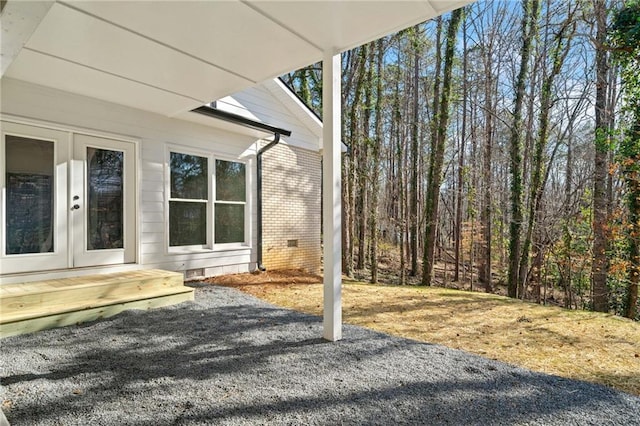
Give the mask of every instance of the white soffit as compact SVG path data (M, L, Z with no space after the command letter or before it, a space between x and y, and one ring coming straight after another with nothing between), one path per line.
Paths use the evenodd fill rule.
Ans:
M8 67L19 53L24 45L35 30L42 19L53 4L53 1L29 2L25 2L18 4L15 0L4 5L2 12L0 44L1 53L0 58L0 75L4 75Z
M210 101L212 96L216 96L215 88L221 85L237 91L251 82L219 69L202 61L108 23L60 4L55 4L51 9L27 44L28 50L63 59L76 64L126 78L135 82L141 82L153 87L192 98L203 103Z
M399 30L412 26L438 14L427 1L378 1L374 0L340 1L272 1L248 0L248 4L290 29L324 51L335 53L345 51Z
M153 39L255 82L263 81L265 75L280 75L291 70L290 63L293 57L303 66L313 62L321 52L303 40L294 36L286 29L244 4L237 1L190 1L178 2L120 1L75 2L73 5L84 11Z
M246 0L247 4L284 26L324 51L339 53L353 48L423 22L429 19L470 3L476 0L298 0L290 1ZM317 56L316 61L322 59Z
M301 0L291 1L257 0L166 1L54 1L37 2L9 0L2 11L2 75L169 116L174 116L290 71L321 60L324 52L338 53L418 23L465 4L472 0L356 0L334 1Z
M194 103L193 99L153 88L153 87L75 64L64 60L30 51L25 49L14 62L11 67L8 77L16 76L22 80L49 87L127 106L166 115L172 115L182 110L191 110Z

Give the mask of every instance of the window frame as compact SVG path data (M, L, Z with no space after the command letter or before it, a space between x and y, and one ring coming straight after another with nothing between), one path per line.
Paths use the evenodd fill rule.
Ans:
M250 189L251 185L250 172L250 162L239 158L234 158L230 156L217 154L212 152L190 147L177 145L167 145L165 166L166 170L165 177L165 189L166 193L165 202L165 240L168 254L193 253L200 253L218 251L244 249L250 248L250 234L251 230L250 209ZM197 156L207 159L207 200L202 200L171 198L171 153ZM170 246L170 240L171 225L169 211L171 202L183 202L206 203L206 244ZM245 201L216 201L216 160L226 161L243 164L245 168ZM215 209L216 203L239 205L244 205L244 218L243 225L244 241L240 242L220 243L215 243Z

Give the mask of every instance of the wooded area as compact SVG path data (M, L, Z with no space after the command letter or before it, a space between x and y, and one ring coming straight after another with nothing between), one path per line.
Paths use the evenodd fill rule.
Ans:
M482 1L342 54L343 141L350 147L343 160L343 272L348 275L367 276L373 283L383 279L393 283L466 287L569 308L611 312L638 320L640 223L640 1L592 0L567 2L558 0ZM321 71L319 63L282 77L309 106L321 111Z

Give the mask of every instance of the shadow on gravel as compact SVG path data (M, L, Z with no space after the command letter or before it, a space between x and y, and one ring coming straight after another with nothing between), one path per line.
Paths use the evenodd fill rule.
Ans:
M315 317L273 307L229 288L203 287L197 290L196 302L145 312L130 312L102 321L3 340L2 387L5 413L12 424L326 424L580 424L632 424L640 409L640 399L600 386L535 373L455 350L389 336L357 327L345 326L345 340L331 344L321 339L321 320Z
M267 415L274 413L305 414L310 417L317 413L328 412L326 419L328 424L449 424L453 425L474 424L484 425L524 423L549 418L541 424L555 424L553 419L560 424L567 424L565 414L582 407L590 407L604 403L616 404L620 400L614 395L594 398L588 395L582 395L569 388L555 390L552 395L541 395L537 388L539 384L537 379L520 381L516 384L513 377L504 376L491 379L455 380L441 382L419 381L398 386L382 386L372 390L347 393L338 397L334 395L287 399L282 401L247 404L226 408L213 407L204 411L182 416L178 424L185 423L218 422L229 419L247 418L259 423ZM575 418L577 424L598 424L598 417L584 416L577 414ZM510 395L511 391L520 387L528 387L531 391L524 394ZM630 411L628 420L612 424L634 424L633 415ZM466 394L477 394L478 398L458 395L461 391ZM341 415L334 415L336 411Z

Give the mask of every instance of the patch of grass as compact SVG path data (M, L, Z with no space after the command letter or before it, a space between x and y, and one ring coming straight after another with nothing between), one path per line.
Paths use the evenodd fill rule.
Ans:
M355 281L345 281L343 285L343 318L346 323L364 326L382 332L430 343L436 343L538 371L607 385L640 396L640 323L611 315L584 311L574 311L524 302L496 295L431 287L371 285ZM277 305L317 315L322 315L322 286L319 277L303 275L279 277L275 272L261 276L238 275L226 281L214 280L217 284L230 285Z

